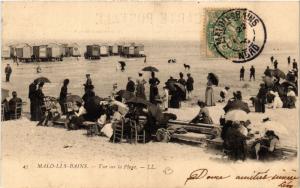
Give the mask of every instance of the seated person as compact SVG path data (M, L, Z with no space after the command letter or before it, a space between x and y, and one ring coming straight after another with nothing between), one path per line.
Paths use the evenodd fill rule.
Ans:
M226 97L228 93L228 90L231 88L227 86L225 88L221 90L220 95L221 99L218 101L222 103L223 102L225 102Z
M20 111L16 112L17 105L22 105L22 99L21 99L17 97L17 93L18 92L14 91L12 93L13 98L9 100L8 104L9 106L9 111L10 115L14 115L13 116L17 113L18 115L19 116L15 118L20 118L21 109L17 109Z
M240 128L240 124L236 122L227 122L229 123L226 127L226 129L223 128L221 135L224 141L223 145L225 150L228 152L226 152L231 160L245 160L246 158L246 151L247 149L246 142L247 136L246 138L245 134L242 134Z
M67 129L70 130L74 130L79 129L82 125L82 124L85 120L84 116L86 113L86 111L83 104L79 102L76 102L76 104L73 108L73 110L68 117L69 122L67 124Z
M293 92L293 87L289 86L288 89L287 96L286 101L287 99L286 103L286 107L289 108L295 108L296 99L296 95L294 91Z
M252 152L254 153L254 157L258 160L265 160L275 158L280 152L276 150L276 148L279 143L279 138L272 130L268 130L263 137L259 139L255 142L254 143L252 147Z
M198 114L191 122L192 123L200 123L209 124L213 124L212 118L210 117L208 109L206 106L205 102L201 101L198 101L198 104L200 108L200 110Z
M282 108L283 107L283 103L280 97L279 96L278 92L270 91L270 94L274 96L271 105L272 103L272 108L274 109L278 108Z

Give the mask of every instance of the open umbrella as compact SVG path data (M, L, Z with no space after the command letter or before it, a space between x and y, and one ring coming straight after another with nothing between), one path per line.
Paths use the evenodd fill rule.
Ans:
M288 88L288 87L292 87L292 89L297 95L298 92L296 84L292 82L289 81L285 81L281 83L280 86L283 87L285 92L287 92Z
M41 82L47 83L51 83L51 82L48 78L44 77L38 77L40 78L37 78L34 80L40 83Z
M231 100L233 101L228 101L227 105L222 109L226 112L224 113L226 113L232 110L242 110L246 112L247 113L251 112L250 111L248 104L240 100Z
M279 69L271 69L272 75L275 77L285 79L286 77L285 73L281 70Z
M127 100L127 104L128 104L132 103L130 104L144 105L145 106L150 105L152 104L148 101L142 98L138 97L132 97L131 99Z
M116 94L127 100L135 96L134 95L133 93L126 90L119 90Z
M226 112L225 119L227 121L242 121L247 122L245 121L249 120L248 114L245 111L241 110L233 110L229 111L227 114Z
M152 66L148 66L146 67L145 67L141 70L144 71L154 72L158 72L160 71L156 68Z
M1 100L3 100L8 97L9 97L9 90L1 88Z
M118 61L119 64L124 67L125 65L126 67L126 63L123 61Z
M117 101L113 101L112 104L113 105L114 105L118 106L118 111L123 115L125 115L129 110L128 106L125 104L121 102Z
M175 81L174 86L178 88L183 92L185 92L186 91L185 86L177 82L176 83Z
M214 73L210 73L208 74L211 81L213 85L214 85L218 86L219 80L218 76Z
M83 100L80 96L76 95L71 95L67 96L67 97L66 101L69 102L78 102L82 103L83 101Z

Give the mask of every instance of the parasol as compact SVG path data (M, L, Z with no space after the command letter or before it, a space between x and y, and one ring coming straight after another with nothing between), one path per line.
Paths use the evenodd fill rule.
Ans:
M129 103L132 104L140 104L145 106L150 105L152 104L148 101L142 98L138 97L132 97L131 99L127 100L128 105Z
M281 70L279 69L271 69L272 75L275 77L285 79L286 77L285 73Z
M250 111L248 104L240 100L231 100L233 101L228 101L227 105L222 109L226 112L224 113L226 113L232 110L242 110L246 112L247 113L251 112Z
M83 100L80 96L76 95L71 95L67 96L67 97L66 101L69 102L78 102L82 103L83 101Z
M145 67L141 70L144 71L155 72L159 72L159 71L156 67L150 66L146 66L148 67Z
M134 95L133 93L126 90L119 90L116 94L121 97L127 100L135 96Z
M227 114L226 112L225 119L227 121L242 121L247 122L245 121L249 120L248 114L245 111L241 110L233 110L229 111Z
M175 86L181 90L183 92L185 92L186 91L185 86L177 82L175 82L174 85Z
M296 84L292 82L288 81L285 81L281 83L280 86L283 87L286 92L287 92L288 88L288 87L292 87L292 89L297 95L298 91Z
M218 86L219 80L218 76L214 73L210 73L208 74L210 81L211 79L212 84Z
M40 78L36 78L35 81L39 83L42 82L47 83L51 83L51 82L48 78L44 77L38 77Z

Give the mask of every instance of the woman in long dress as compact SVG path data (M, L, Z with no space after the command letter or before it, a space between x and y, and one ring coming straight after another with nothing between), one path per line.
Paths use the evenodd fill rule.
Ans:
M143 86L147 83L146 82L141 76L141 74L139 74L139 78L137 80L136 95L136 96L141 98L146 99L145 90L145 86Z
M36 92L36 100L35 113L36 111L35 116L35 120L37 121L41 121L43 118L45 113L44 100L45 97L43 92L42 89L44 84L42 81L40 84L39 82L38 88Z
M157 87L160 83L159 79L155 77L155 73L153 72L151 72L151 78L149 79L150 89L150 102L155 104L155 98L159 93L158 94L158 89Z
M215 101L213 88L213 84L209 75L207 76L207 80L208 80L206 89L205 94L205 100L206 106L215 106Z

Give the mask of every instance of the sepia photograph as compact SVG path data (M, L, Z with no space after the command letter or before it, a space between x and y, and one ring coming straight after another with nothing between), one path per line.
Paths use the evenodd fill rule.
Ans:
M259 188L299 188L299 122L298 67L300 48L299 1L155 1L2 1L1 6L1 156L0 187L7 188L194 188Z

